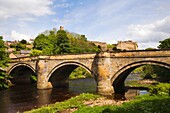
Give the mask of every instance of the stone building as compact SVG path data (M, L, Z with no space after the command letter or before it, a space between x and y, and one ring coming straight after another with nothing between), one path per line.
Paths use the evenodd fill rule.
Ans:
M138 48L137 42L134 42L130 40L126 41L118 41L118 42L116 46L117 49L124 50L137 50Z
M92 41L90 42L94 43L97 47L98 45L98 49L99 48L103 51L107 51L107 43L105 42Z
M64 30L64 27L62 26L60 26L60 30Z

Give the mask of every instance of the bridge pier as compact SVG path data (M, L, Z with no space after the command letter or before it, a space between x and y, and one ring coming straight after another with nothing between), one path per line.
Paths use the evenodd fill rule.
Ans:
M45 89L52 88L52 86L50 82L49 83L47 78L48 72L48 66L46 64L45 60L39 60L37 64L37 89Z
M101 80L103 81L98 81L98 83L97 90L98 94L105 95L109 95L107 96L112 95L113 95L114 91L113 87L114 86L110 85L110 80Z
M112 71L111 67L111 63L110 54L108 53L100 53L96 58L96 64L97 68L93 71L96 72L97 78L97 92L102 95L113 95L114 91L110 78ZM106 59L105 56L108 56Z

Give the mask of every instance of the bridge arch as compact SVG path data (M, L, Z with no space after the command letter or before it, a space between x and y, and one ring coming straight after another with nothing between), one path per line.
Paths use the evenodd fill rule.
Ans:
M55 87L63 87L68 86L68 78L72 72L72 71L78 67L82 67L83 68L92 75L95 79L96 82L96 76L88 67L81 63L77 62L70 61L72 62L64 62L57 65L51 70L47 77L48 81L51 82L52 86Z
M145 61L140 61L131 63L125 66L115 73L111 79L111 82L113 86L115 94L116 93L121 93L125 91L123 91L124 89L124 84L125 80L130 73L135 69L143 65L149 64L152 65L156 65L167 68L168 69L170 69L170 64L168 64L164 62L149 60Z
M34 68L30 65L26 63L18 63L14 65L7 71L8 74L12 76L12 78L10 79L13 84L26 84L33 83L36 82L32 79L31 78L32 75L36 76L36 72Z
M16 64L11 67L10 68L7 72L9 75L12 71L13 70L18 67L20 66L24 66L29 68L35 73L36 73L35 69L30 65L26 63L18 63Z

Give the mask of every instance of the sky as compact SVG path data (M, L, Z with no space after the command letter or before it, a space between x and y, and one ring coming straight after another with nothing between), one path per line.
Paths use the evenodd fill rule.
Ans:
M27 39L25 40L33 39L39 34L47 30L55 28L59 29L60 26L64 26L64 29L74 33L83 34L91 41L97 41L106 42L112 44L117 43L117 41L125 41L130 40L134 41L138 43L139 49L143 49L151 47L155 48L159 45L159 41L163 40L170 37L170 0L0 0L0 33L4 38L4 40L18 40Z

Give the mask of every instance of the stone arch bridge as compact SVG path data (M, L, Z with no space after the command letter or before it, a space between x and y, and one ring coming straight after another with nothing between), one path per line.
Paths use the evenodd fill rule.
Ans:
M97 85L97 90L99 94L108 95L112 94L113 93L119 93L123 91L124 87L124 82L127 76L136 68L145 64L150 64L162 66L170 69L170 50L163 50L145 51L139 50L141 51L133 51L115 52L109 53L111 52L105 52L89 54L81 54L61 55L47 56L27 57L15 58L11 60L10 65L6 70L8 74L10 74L14 72L14 70L19 73L20 69L20 68L24 67L28 68L34 73L38 76L37 87L39 89L44 89L48 88L64 86L64 85L68 84L68 78L70 74L75 68L79 67L79 66L84 68L92 74L95 78Z

